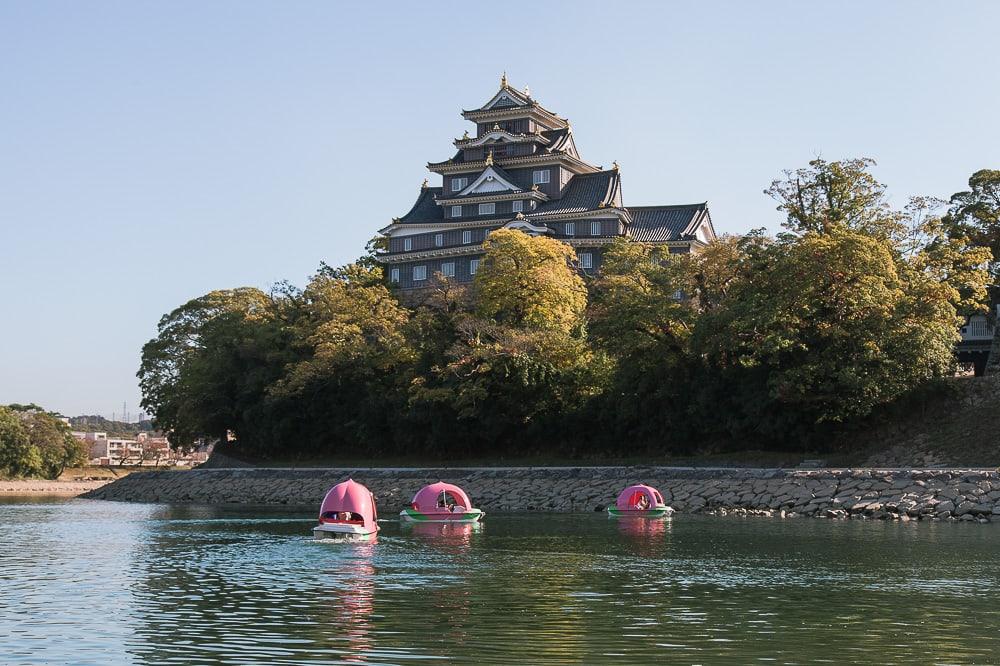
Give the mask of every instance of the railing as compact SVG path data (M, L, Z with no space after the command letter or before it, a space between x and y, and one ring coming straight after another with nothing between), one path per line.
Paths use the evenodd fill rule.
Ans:
M960 331L963 341L984 340L988 340L993 338L995 333L995 327L982 315L976 315L969 318L965 326L961 327Z

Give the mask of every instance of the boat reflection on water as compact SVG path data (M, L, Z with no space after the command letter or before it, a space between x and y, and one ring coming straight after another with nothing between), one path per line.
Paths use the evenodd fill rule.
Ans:
M338 584L329 587L331 594L329 607L332 612L332 634L337 650L343 652L343 663L368 663L367 655L373 647L374 640L371 619L375 604L375 568L372 563L375 546L374 541L362 544L352 544L348 547L356 549L354 554L344 562L345 570L337 573Z
M431 523L401 523L403 535L409 533L419 538L426 543L442 551L455 554L467 552L471 547L473 535L482 531L484 524L480 522L468 523Z
M616 520L619 532L631 543L637 553L643 555L657 555L662 553L665 543L665 538L672 528L672 523L668 520L637 517L627 517Z

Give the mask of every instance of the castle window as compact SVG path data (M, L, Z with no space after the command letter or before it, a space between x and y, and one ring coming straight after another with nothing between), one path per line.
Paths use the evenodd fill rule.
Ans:
M446 262L441 264L441 274L445 277L455 277L455 262Z
M444 243L443 234L439 233L434 235L434 243L436 247L441 247Z
M484 203L479 205L479 215L490 215L495 214L495 203Z
M451 181L451 192L459 192L465 188L468 184L468 177L462 177L460 178L453 178Z
M390 283L399 283L400 279L400 272L399 268L392 268L390 272Z
M591 269L593 264L592 254L588 252L589 253L581 253L579 256L579 264L582 269Z
M458 205L459 206L451 206L451 217L456 218L461 216L462 212L462 206Z
M516 213L518 212L522 212L523 208L523 201L517 200L512 202L512 211Z
M570 237L575 236L575 222L567 222L565 225L565 235Z
M550 182L550 170L537 170L533 172L533 184L544 184Z
M463 244L470 244L472 241L472 233L469 229L462 232L462 240Z
M471 275L475 275L477 272L479 267L480 259L471 259L469 269Z
M413 281L421 281L426 280L427 270L425 265L413 266Z
M591 236L597 236L601 235L601 222L596 220L591 222Z
M411 251L412 249L412 238L407 237L403 239L403 250L406 251Z

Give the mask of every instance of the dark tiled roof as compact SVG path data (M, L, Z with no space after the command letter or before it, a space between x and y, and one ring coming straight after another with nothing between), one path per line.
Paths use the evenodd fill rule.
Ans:
M561 129L541 131L542 136L549 140L549 144L543 148L546 152L551 152L559 150L563 148L570 133L568 128L563 128Z
M617 169L592 173L575 175L567 185L562 198L545 203L527 217L533 217L554 214L565 214L583 212L609 206L621 206L621 184L620 173Z
M684 205L627 207L632 219L630 230L633 240L643 242L662 242L680 240L685 239L685 231L689 234L694 232L695 225L708 215L707 203Z
M398 219L400 223L417 223L434 222L443 220L443 210L435 202L435 197L443 192L441 187L427 187L421 189L420 195L408 213Z
M486 110L485 104L497 96L500 92L504 92L507 96L513 100L514 104L500 102L491 108L508 108L529 105L532 100L523 93L508 85L503 85L484 105L470 111L479 111Z

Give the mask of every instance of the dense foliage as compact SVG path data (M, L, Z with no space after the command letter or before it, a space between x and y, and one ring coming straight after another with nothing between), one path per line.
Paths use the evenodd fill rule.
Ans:
M11 405L7 407L0 406L0 476L13 477L41 477L54 480L68 467L86 463L86 450L83 444L71 435L68 425L54 415L43 411L35 405Z
M182 306L160 320L159 335L144 347L139 375L146 407L179 444L200 436L231 438L247 453L281 456L395 455L504 457L511 454L687 453L715 441L746 448L768 446L802 449L862 420L952 371L960 315L984 307L997 223L988 172L980 172L941 218L933 200L917 199L900 211L889 205L884 186L872 176L870 159L814 162L775 181L766 192L777 200L786 231L773 238L757 231L741 238L724 237L692 255L669 254L668 248L618 240L608 246L599 276L583 278L570 245L505 229L490 234L475 282L466 288L438 275L431 289L403 298L389 289L371 256L338 270L323 266L302 290L284 284L269 294L251 288L211 292Z

